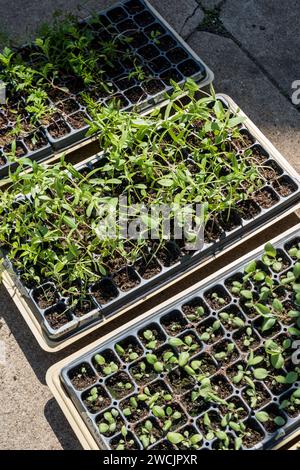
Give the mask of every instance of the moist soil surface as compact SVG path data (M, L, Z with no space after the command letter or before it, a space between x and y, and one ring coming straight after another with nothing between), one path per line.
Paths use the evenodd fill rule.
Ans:
M84 400L83 400L85 405L91 413L97 413L106 408L110 405L110 399L108 396L101 387L97 387L98 393L98 397L96 401L92 402L91 402L87 399L89 395L87 394Z
M79 129L84 127L87 126L85 120L88 119L86 114L82 112L78 112L74 114L69 116L68 117L67 119L69 124L75 129Z
M64 121L60 120L55 122L54 122L48 127L48 131L52 138L57 139L61 138L70 133L69 129L67 125Z
M123 271L115 274L113 278L113 279L115 283L121 291L126 292L132 289L138 285L140 281L130 272L125 270Z
M56 330L64 326L65 325L70 322L70 318L68 314L64 312L58 311L53 311L45 315L45 319L54 330Z
M142 259L137 262L135 266L140 276L147 280L148 279L150 279L155 276L161 272L161 268L159 264L153 259L148 261L143 259Z
M72 371L70 375L70 379L74 387L78 390L83 390L92 385L96 382L97 378L89 368L89 367L84 364L82 364ZM81 370L84 369L86 370Z
M265 189L262 190L257 192L256 192L253 197L256 203L257 202L262 208L266 209L270 208L276 204L277 200L276 196L274 195L269 191Z

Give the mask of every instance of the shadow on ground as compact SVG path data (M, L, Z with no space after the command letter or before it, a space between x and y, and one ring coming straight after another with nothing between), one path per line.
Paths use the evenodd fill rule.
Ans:
M54 399L50 399L47 403L45 407L44 412L45 417L52 429L64 450L82 450L82 448L70 426L57 403Z

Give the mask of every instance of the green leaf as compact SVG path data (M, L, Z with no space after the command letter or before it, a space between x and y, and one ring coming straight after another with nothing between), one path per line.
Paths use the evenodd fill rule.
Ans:
M276 250L270 242L265 245L264 249L267 255L273 258L276 258L276 254L277 254Z
M62 217L63 222L67 225L72 229L76 229L77 227L77 223L76 225L75 219L72 218L68 216L64 215Z
M100 425L99 423L99 431L102 435L103 434L107 433L109 429L109 425L105 423L101 423Z
M275 324L277 320L275 319L277 318L266 318L263 323L262 328L261 326L261 331L263 332L267 331L272 328Z
M260 380L264 380L268 375L268 371L266 369L262 368L256 368L258 369L254 369L253 374L256 379Z
M257 267L256 261L252 261L245 267L244 271L249 274L255 272L256 270L256 265Z
M98 365L103 366L105 363L106 362L104 357L102 355L98 354L96 354L94 358L95 361Z
M298 380L298 373L294 371L291 371L290 373L289 371L285 378L285 383L290 384L292 384Z
M155 405L152 408L152 413L153 413L155 417L162 418L166 417L165 416L165 412L164 410L161 406Z
M296 279L298 279L300 276L300 263L298 262L294 265L293 272L293 273Z
M171 338L169 341L169 345L174 347L178 347L184 345L184 342L179 338Z
M182 352L179 356L178 363L180 367L184 367L187 363L190 357L190 356L188 352Z
M175 182L171 179L165 178L161 178L163 179L158 180L158 184L159 184L164 187L171 187L174 183Z
M249 290L241 290L241 292L240 292L242 296L248 300L251 300L253 297L253 293Z
M274 423L279 427L280 427L284 426L286 422L284 418L280 416L278 416L274 418Z
M182 434L174 432L169 432L167 435L167 437L168 441L175 445L178 444L184 440L184 436Z
M270 418L268 413L263 411L259 411L261 412L257 412L255 415L256 418L259 422L264 423L268 422Z

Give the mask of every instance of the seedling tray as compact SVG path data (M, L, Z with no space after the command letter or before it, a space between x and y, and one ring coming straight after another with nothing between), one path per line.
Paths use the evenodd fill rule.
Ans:
M106 71L103 79L109 84L109 92L95 88L80 88L75 79L61 84L59 90L50 94L48 103L57 110L50 123L38 122L34 131L44 141L39 150L32 152L28 147L28 136L17 138L18 155L41 161L60 149L62 151L91 137L86 137L89 127L86 121L90 119L88 106L81 95L83 91L97 103L105 106L115 100L119 108L127 111L133 108L145 111L166 100L166 95L172 91L171 79L180 84L192 77L202 88L212 82L213 74L204 63L146 0L130 0L119 3L98 15L101 20L102 27L93 23L89 26L90 18L79 23L82 28L89 27L95 36L95 50L101 49L102 41L107 41L117 36L125 37L129 36L132 40ZM0 178L6 177L9 171L14 169L14 165L10 165L5 155L6 150L0 147ZM6 119L4 107L0 112L2 132L5 134L15 124ZM25 102L20 95L18 102L23 122L30 120L30 116L25 107ZM18 50L20 55L27 57L27 52L33 46L29 44ZM134 57L134 61L126 59L127 50ZM143 73L136 74L136 66L143 68ZM35 55L29 64L34 68ZM20 106L20 101L24 101L24 106ZM33 47L33 53L37 52Z
M126 428L128 441L133 439L135 449L143 449L142 442L138 439L141 424L150 419L155 429L161 429L161 418L156 417L162 411L154 408L149 401L140 398L138 416L128 414L128 397L148 394L147 386L152 396L161 390L170 396L168 406L180 411L181 417L177 426L173 422L171 431L181 433L188 429L190 437L195 434L204 434L204 439L200 441L199 448L214 449L218 447L217 437L208 438L204 417L207 413L211 420L221 416L227 405L208 399L192 401L191 394L197 387L193 379L180 383L183 377L187 379L185 363L154 372L147 358L154 353L159 358L167 351L171 351L177 359L181 357L182 351L173 338L184 340L187 334L193 338L193 344L197 344L197 348L190 351L187 365L192 368L192 361L203 361L203 365L209 365L205 376L210 379L216 393L221 395L227 404L232 402L241 410L236 423L245 422L248 428L255 431L256 441L253 446L247 440L242 449L276 449L285 446L298 435L300 424L300 407L296 408L296 414L286 407L278 408L283 401L290 398L291 394L300 388L299 376L292 383L279 386L255 376L251 376L257 390L261 388L263 400L251 406L248 394L249 382L233 382L232 378L236 373L238 363L244 366L251 348L239 341L245 329L250 327L255 340L251 347L255 357L262 355L266 341L273 340L280 344L289 337L293 340L298 339L290 329L291 323L279 321L266 332L261 331L261 316L250 312L240 300L238 294L232 292L232 281L240 279L250 262L261 259L265 249L261 247L189 289L124 326L53 366L47 373L47 383L85 449L115 449L122 437L120 430ZM280 268L268 268L268 274L275 282L295 266L297 260L289 250L300 243L300 224L271 241L282 261ZM117 410L117 424L108 437L99 433L99 423L106 423L104 413L113 409ZM231 356L225 360L216 356L223 342L234 342L235 348ZM293 369L289 350L284 356L284 367L272 369L274 374L286 374ZM203 331L207 331L207 323L213 324L216 320L220 320L220 328L212 339L203 339ZM166 439L167 432L148 448L159 449L174 449ZM277 429L270 428L262 418L266 412L271 416L278 416L282 419ZM95 386L103 400L98 403L99 409L93 407L87 398ZM231 312L243 322L245 326L228 324L222 315L224 311ZM218 291L226 303L218 306L210 304L212 291ZM234 440L237 431L233 430L233 425L222 425L222 429L230 439ZM123 389L120 398L113 385L121 380L132 385ZM146 366L146 374L142 379L135 368L144 360ZM144 331L154 331L157 343L150 345L153 339L145 336ZM198 307L203 307L201 317L197 319L191 316ZM252 375L255 369L264 367L261 362L249 367ZM291 302L291 293L288 289L282 302ZM112 362L118 367L118 371L104 370ZM130 358L127 348L138 353ZM247 288L255 294L255 285ZM105 359L106 365L102 364L100 357ZM125 356L119 346L126 351Z
M113 286L115 293L114 299L102 306L95 297L93 301L94 309L86 315L79 318L70 313L69 321L62 327L57 330L52 328L47 320L47 315L51 314L50 309L41 310L36 301L36 295L40 288L29 290L23 285L6 259L4 263L7 269L5 276L5 284L26 318L29 312L32 321L33 317L38 321L38 337L42 336L49 343L47 347L42 337L40 343L44 347L54 350L58 347L67 345L69 339L75 340L93 329L93 327L101 326L126 311L132 306L142 301L147 297L154 294L164 286L173 283L177 279L190 273L218 254L229 248L233 244L241 242L255 230L265 228L267 223L284 214L288 210L293 210L299 201L299 182L297 174L251 122L247 118L244 129L251 137L253 147L259 146L267 162L274 162L278 167L278 179L288 181L291 188L290 194L284 197L277 194L274 188L277 180L270 185L266 185L265 190L275 195L275 203L269 210L259 209L258 216L250 220L241 220L237 227L227 233L224 229L218 240L214 242L206 243L203 250L195 253L191 256L184 256L181 260L169 267L163 266L160 260L155 260L161 271L148 280L144 279L137 269L130 268L130 272L139 282L137 286L124 293L117 289L110 278L104 280L103 282ZM101 164L102 155L76 166L80 171L86 167L91 169ZM223 95L218 95L224 104L234 111L238 108L230 98ZM59 305L69 299L62 299L58 292L57 299ZM90 290L93 296L93 285Z
M54 351L69 344L69 339L74 340L111 320L124 313L132 306L155 294L166 285L170 285L177 279L183 277L202 266L218 253L222 253L231 246L245 240L253 231L263 229L275 219L285 214L287 210L293 211L299 202L299 178L295 171L258 130L248 118L244 124L244 131L248 133L252 140L252 147L259 147L261 152L265 157L266 161L277 165L278 177L271 185L267 183L263 190L274 195L274 205L269 209L258 208L259 212L257 216L249 220L247 213L244 220L240 219L239 225L230 231L223 230L217 241L204 244L203 250L196 252L191 256L185 256L169 267L163 265L160 260L156 258L156 264L160 267L160 272L149 279L144 279L137 267L130 268L130 273L138 281L138 285L126 292L120 291L113 282L111 278L104 279L103 284L111 286L115 293L114 298L104 305L99 304L96 298L93 299L95 308L87 314L79 318L70 312L68 322L59 329L53 329L47 321L47 316L52 313L52 308L41 310L36 301L36 295L39 288L30 291L24 286L6 259L5 264L7 271L4 277L6 286L17 303L25 318L30 314L31 322L34 317L39 324L38 328L41 346ZM276 193L275 188L277 179L287 181L291 190L287 196L283 197ZM76 166L80 171L86 167L90 169L98 166L104 158L100 155ZM217 95L232 111L237 111L237 106L230 98L223 95ZM57 292L59 305L69 300L64 299ZM91 285L91 293L93 294L95 288ZM45 338L48 346L45 345Z

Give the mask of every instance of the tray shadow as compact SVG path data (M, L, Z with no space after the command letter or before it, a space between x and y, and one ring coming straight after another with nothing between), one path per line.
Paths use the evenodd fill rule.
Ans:
M61 445L64 450L84 450L80 444L68 422L54 398L51 398L46 404L44 410L44 415Z

